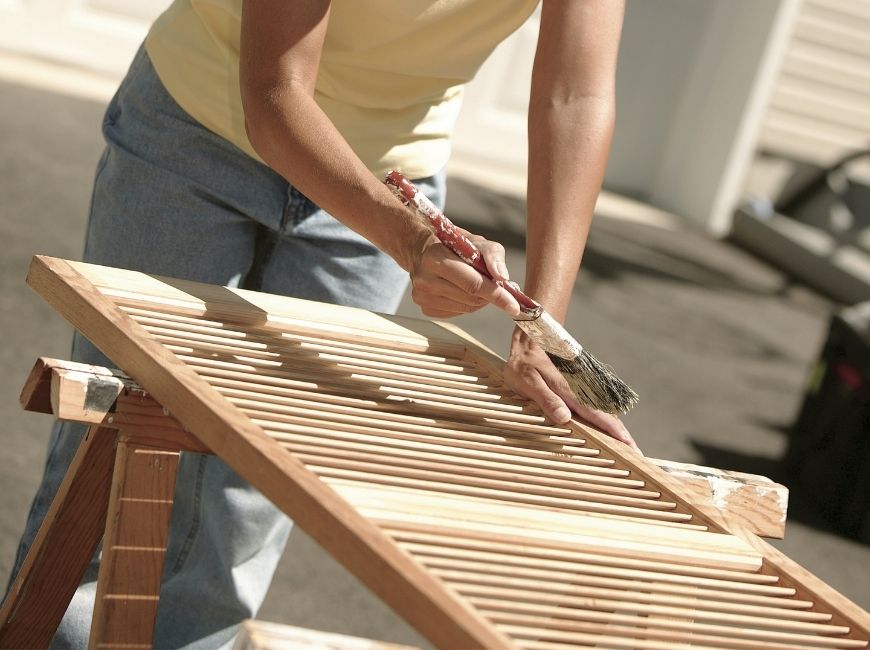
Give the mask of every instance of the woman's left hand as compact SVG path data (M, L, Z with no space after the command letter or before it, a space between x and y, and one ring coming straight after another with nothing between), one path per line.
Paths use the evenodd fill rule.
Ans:
M542 349L529 339L523 331L516 327L512 338L510 354L504 372L504 379L508 386L521 395L530 399L539 405L548 419L557 424L566 424L574 414L586 423L627 445L638 453L642 453L628 430L619 418L615 415L585 407L578 402L567 382Z

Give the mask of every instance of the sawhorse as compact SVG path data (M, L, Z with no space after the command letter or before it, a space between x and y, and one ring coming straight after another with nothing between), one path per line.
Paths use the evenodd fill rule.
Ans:
M29 377L20 396L26 410L53 414L56 418L90 425L0 612L0 648L47 648L93 555L104 540L89 648L130 647L151 648L180 451L209 452L180 426L175 419L126 376L106 369L40 358Z

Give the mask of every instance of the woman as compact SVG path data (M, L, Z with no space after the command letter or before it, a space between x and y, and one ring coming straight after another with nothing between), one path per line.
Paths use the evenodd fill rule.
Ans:
M107 111L104 126L107 147L97 169L85 254L86 261L224 285L233 285L387 312L395 311L410 276L413 298L427 316L450 317L493 303L513 316L519 308L511 296L455 258L381 182L386 171L398 167L438 204L443 204L443 171L463 87L492 49L531 14L539 0L403 0L177 0L155 23ZM613 127L615 66L623 8L616 0L544 0L532 84L529 116L528 251L524 289L558 319L564 318L602 179ZM154 647L217 648L231 643L240 621L257 613L292 524L215 457L185 455L179 474ZM518 330L513 334L505 378L514 389L537 402L553 422L565 423L573 413L632 445L631 437L617 418L581 408L545 354ZM35 500L19 553L19 563L76 448L82 430L64 424L53 433L44 479ZM95 593L96 562L76 595L55 638L56 647L84 647ZM507 279L502 247L476 237L493 277ZM108 363L85 340L76 337L73 358L90 363Z

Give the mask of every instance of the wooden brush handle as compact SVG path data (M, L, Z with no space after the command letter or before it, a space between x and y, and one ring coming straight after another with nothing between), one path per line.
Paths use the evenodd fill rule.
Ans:
M440 242L446 246L460 258L488 279L493 279L479 248L464 235L432 202L398 171L391 171L386 177L385 182L403 203L413 208L428 220ZM525 312L539 312L542 308L538 303L522 292L515 283L498 280L493 280L500 286L509 292L518 302Z

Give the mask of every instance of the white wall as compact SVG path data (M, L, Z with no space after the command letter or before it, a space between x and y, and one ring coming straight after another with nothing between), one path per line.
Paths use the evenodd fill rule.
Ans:
M764 110L799 0L628 0L621 47L617 81L617 126L604 187L644 200L696 222L719 235L727 231L732 209L739 200L743 177L754 153ZM523 30L497 50L470 87L460 121L455 151L459 172L482 178L488 175L511 179L504 189L521 187L526 168L524 112L527 106L530 64L535 41Z
M605 182L609 189L640 198L649 197L651 180L659 166L662 154L672 133L677 102L686 91L698 51L701 47L706 25L715 8L715 2L691 0L628 0L619 55L617 82L617 125Z
M666 144L648 186L648 199L657 206L685 216L704 225L714 234L723 235L729 231L733 212L741 197L741 190L757 147L767 106L799 6L799 0L720 0L701 28L702 34L684 90L677 98Z

